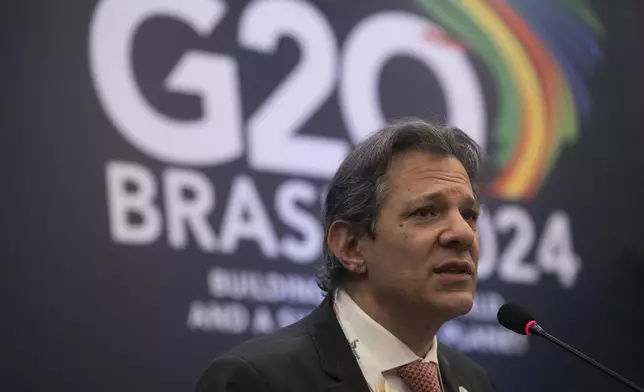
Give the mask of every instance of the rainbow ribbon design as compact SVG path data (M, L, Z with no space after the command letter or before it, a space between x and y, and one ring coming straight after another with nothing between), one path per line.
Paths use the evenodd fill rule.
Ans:
M424 10L458 39L463 41L472 52L481 58L497 85L497 113L493 127L498 148L493 161L501 169L492 182L490 192L494 196L506 199L529 199L533 197L551 170L564 144L572 143L577 139L580 118L586 118L590 112L590 97L583 78L592 72L601 55L597 37L604 35L603 28L585 0L419 0Z

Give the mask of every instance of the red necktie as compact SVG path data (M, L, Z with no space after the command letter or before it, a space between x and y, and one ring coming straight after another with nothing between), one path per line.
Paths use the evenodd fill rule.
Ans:
M436 364L432 362L424 362L416 361L400 367L397 370L400 377L406 385L410 388L412 392L441 392L441 388L438 373L438 368Z

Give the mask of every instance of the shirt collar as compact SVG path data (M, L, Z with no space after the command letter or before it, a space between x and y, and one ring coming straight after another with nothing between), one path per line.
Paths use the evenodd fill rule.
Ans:
M437 338L434 337L431 348L424 358L420 358L408 347L390 332L374 320L359 307L344 290L338 289L335 294L335 302L339 320L344 329L348 325L355 336L349 339L358 339L361 345L374 355L370 355L372 364L377 367L381 373L415 361L433 362L438 364L437 345Z

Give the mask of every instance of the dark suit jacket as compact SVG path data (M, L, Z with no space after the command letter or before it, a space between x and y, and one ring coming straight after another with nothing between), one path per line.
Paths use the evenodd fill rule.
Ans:
M248 341L234 348L224 355L214 360L201 376L196 387L196 392L236 392L240 391L257 392L314 392L369 392L369 388L365 380L333 310L331 301L328 296L315 311L295 324L268 335ZM469 392L490 392L495 390L485 370L476 364L470 359L447 346L439 343L438 352L441 373L447 392L458 392L461 385Z

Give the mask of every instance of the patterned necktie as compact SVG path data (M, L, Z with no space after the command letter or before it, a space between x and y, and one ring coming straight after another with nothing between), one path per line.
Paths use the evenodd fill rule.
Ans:
M410 388L412 392L441 392L441 388L438 373L438 368L436 364L432 362L426 362L416 361L397 368L398 374L405 384Z

